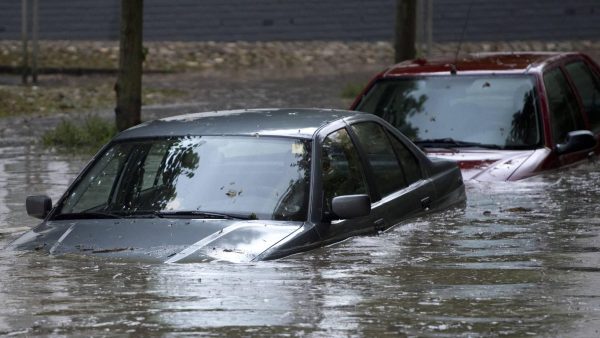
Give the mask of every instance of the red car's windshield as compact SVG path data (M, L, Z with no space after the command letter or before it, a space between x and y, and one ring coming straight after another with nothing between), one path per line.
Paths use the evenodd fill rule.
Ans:
M415 142L425 146L443 146L445 142L450 146L478 146L505 149L530 149L540 145L542 140L540 121L539 123L534 77L529 75L513 76L487 74L480 75L413 77L381 80L375 83L355 109L378 115L392 124Z

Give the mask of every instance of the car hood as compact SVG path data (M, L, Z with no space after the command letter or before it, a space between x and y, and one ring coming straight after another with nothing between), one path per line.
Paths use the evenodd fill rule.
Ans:
M303 227L303 222L267 221L254 220L249 221L188 219L123 219L111 220L80 220L48 221L26 233L9 245L11 249L45 251L53 255L66 254L79 254L122 258L127 260L174 263L179 262L198 262L214 260L222 260L236 262L250 262L272 246L285 240Z
M532 158L542 157L547 155L544 149L532 150L496 150L464 148L443 149L437 148L430 148L425 149L428 156L442 158L452 160L459 164L464 180L495 181L508 181L517 180L531 175L536 168L538 161L531 161Z

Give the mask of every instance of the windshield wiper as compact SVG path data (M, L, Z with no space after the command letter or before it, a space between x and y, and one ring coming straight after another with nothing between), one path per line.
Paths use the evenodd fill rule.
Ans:
M116 219L123 218L123 216L111 213L105 212L80 212L76 213L65 213L56 215L52 218L55 220L60 220L81 219Z
M108 219L131 218L193 218L216 219L225 219L229 220L238 219L247 220L252 219L256 219L256 217L232 214L198 211L159 211L149 210L145 211L140 210L132 212L121 212L117 213L99 212L90 212L70 213L58 214L52 219L59 220L82 219Z
M251 217L242 215L221 213L190 210L189 211L185 210L186 211L155 211L151 213L157 217L166 218L194 218L217 219L226 219L230 220L235 219L249 220Z
M416 140L412 142L423 147L443 147L441 148L450 147L477 147L489 149L504 149L501 146L493 144L487 144L475 142L468 142L464 141L456 140L452 138L442 138L438 139L430 139Z

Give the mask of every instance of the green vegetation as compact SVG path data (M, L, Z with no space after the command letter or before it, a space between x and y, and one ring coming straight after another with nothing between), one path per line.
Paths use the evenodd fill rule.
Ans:
M62 43L57 44L50 41L41 41L39 48L38 64L42 70L43 68L56 69L117 69L118 61L118 45L99 48L95 48L85 43L80 46L66 45ZM0 65L18 68L21 63L22 54L20 42L9 42L3 41L0 45Z
M113 121L109 121L96 116L88 116L85 120L78 124L67 120L62 120L54 129L47 132L42 136L42 141L45 146L52 147L56 147L63 150L67 150L79 152L95 152L103 145L109 141L118 132Z
M341 95L342 98L349 99L353 99L360 94L362 90L364 87L364 85L359 83L347 83L342 90Z
M13 115L36 114L46 114L56 112L64 112L80 110L83 111L89 111L95 109L109 107L114 104L114 93L108 85L91 86L81 87L62 85L50 85L46 87L30 86L0 86L0 117Z

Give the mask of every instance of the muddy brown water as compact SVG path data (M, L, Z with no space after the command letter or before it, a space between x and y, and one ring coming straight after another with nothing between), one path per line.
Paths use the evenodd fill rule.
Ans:
M600 163L586 163L575 167L512 183L467 182L468 203L464 209L455 209L402 223L388 231L374 236L353 238L338 244L275 261L246 264L215 262L200 264L144 264L75 257L51 257L34 253L18 253L0 250L0 335L47 336L178 336L184 334L199 336L371 337L400 336L466 337L473 336L541 336L591 337L600 335L600 245ZM41 128L57 122L56 118L29 120L13 118L1 120L0 145L0 231L35 225L38 221L25 214L24 199L28 194L45 193L57 200L90 156L63 154L43 149L34 143ZM270 93L273 88L311 84L319 92L316 96L305 95L306 106L325 105L341 107L346 103L337 99L339 87L336 77L314 79L276 80L267 84L249 82L256 90L244 92L245 84L232 85L235 98L226 95L227 84L215 89L214 97L227 96L223 102L208 100L187 105L147 108L145 114L161 116L188 110L202 110L210 105L237 109L246 99L254 106L276 106L297 105L295 99L286 98L293 90ZM0 247L4 247L16 234L0 234Z

